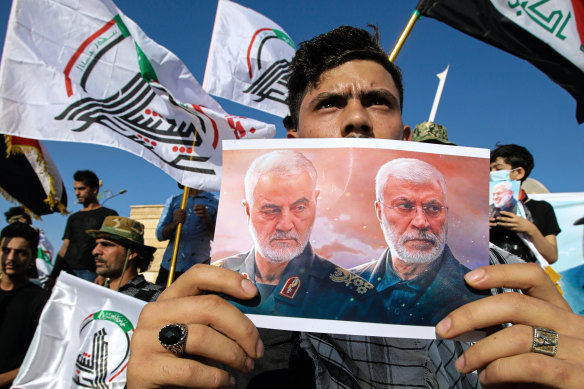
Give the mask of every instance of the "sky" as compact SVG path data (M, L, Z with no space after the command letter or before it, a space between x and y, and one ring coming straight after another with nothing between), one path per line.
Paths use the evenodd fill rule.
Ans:
M438 83L437 75L450 63L450 68L435 121L447 127L450 140L460 145L493 149L496 143L516 143L526 147L534 154L536 166L531 176L542 182L552 192L583 192L580 169L584 161L584 126L577 124L575 117L576 102L570 95L529 63L481 42L433 19L423 18L416 25L395 62L403 71L405 92L403 114L404 123L412 126L428 119ZM68 208L72 213L82 208L75 201L72 175L78 169L92 169L103 181L102 190L116 193L125 189L127 193L108 200L105 206L116 209L121 216L129 216L131 205L163 204L167 197L178 192L175 182L158 168L135 155L109 147L51 141L45 143L62 176L68 191L69 203ZM297 44L340 25L346 24L361 27L374 23L380 29L382 47L390 52L416 5L417 0L370 0L359 5L354 2L301 0L291 1L243 0L239 3L260 12L280 25ZM217 5L216 0L114 0L122 12L136 22L148 36L177 55L190 70L198 81L202 83ZM278 137L284 137L285 133L280 118L217 97L226 112L276 124ZM35 222L59 249L67 217L57 214L44 216L42 222ZM0 41L3 45L11 1L0 1ZM0 212L4 213L12 204L0 198Z

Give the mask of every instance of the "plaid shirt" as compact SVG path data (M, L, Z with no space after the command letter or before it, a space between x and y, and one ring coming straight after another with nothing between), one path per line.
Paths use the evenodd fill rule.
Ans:
M300 333L300 347L305 350L314 363L315 369L315 386L320 389L353 388L441 388L480 388L477 372L466 375L461 374L454 368L454 362L470 345L470 343L446 340L429 340L371 337L343 335ZM490 244L490 264L519 263L524 261ZM507 292L509 290L493 289L492 294Z
M143 275L139 275L120 287L119 292L129 296L134 297L147 302L152 302L156 300L160 294L164 291L164 287L151 283L146 280Z

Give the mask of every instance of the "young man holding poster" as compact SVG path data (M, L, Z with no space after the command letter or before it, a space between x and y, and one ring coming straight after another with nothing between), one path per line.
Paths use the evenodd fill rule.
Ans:
M486 385L510 382L534 382L558 386L577 386L584 378L583 359L578 355L584 347L584 318L574 315L545 273L536 264L516 264L501 266L489 266L474 270L465 276L466 283L477 289L522 288L527 295L512 293L488 297L468 304L452 312L435 327L438 335L448 340L472 330L512 322L516 324L478 342L461 355L465 347L461 342L343 336L303 333L294 342L295 359L279 354L280 362L260 339L264 331L259 332L250 320L225 299L205 291L219 292L241 299L251 299L258 290L242 275L227 269L198 265L189 270L161 295L158 301L145 306L132 341L132 348L128 371L128 388L155 388L167 386L200 387L246 386L244 381L204 361L208 359L220 362L242 372L252 371L256 359L256 377L279 387L374 387L397 386L442 387L478 387L476 375L460 375L484 367L479 379ZM409 140L410 128L403 125L401 116L402 96L401 77L397 68L390 63L374 37L364 30L348 27L341 27L302 44L293 61L293 71L289 80L289 104L296 131L290 131L288 137L374 137ZM542 355L533 335L542 333L531 326L549 328L561 334L556 356ZM175 330L187 326L191 334L173 337L174 354L164 349L157 341L161 328L171 323Z

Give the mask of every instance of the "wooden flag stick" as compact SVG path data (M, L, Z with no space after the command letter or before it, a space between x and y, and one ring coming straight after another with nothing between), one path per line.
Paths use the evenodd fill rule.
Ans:
M401 50L412 29L414 25L420 17L420 13L415 9L407 24L404 30L400 36L396 44L393 49L389 55L389 61L393 63L395 59Z
M174 279L174 274L176 269L176 265L183 226L183 223L179 223L175 232L175 239L169 272L166 287L170 287ZM190 188L185 185L183 189L183 194L181 204L181 209L186 210L188 199L190 192ZM197 131L195 128L193 142L192 146L193 152L190 157L191 162L194 154L197 135Z

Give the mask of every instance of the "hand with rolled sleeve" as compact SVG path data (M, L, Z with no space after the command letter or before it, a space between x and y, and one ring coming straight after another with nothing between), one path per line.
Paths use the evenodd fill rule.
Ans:
M250 299L258 293L256 287L242 275L227 269L198 264L194 266L163 292L156 302L147 304L141 313L137 327L132 337L130 358L127 375L127 385L128 389L169 387L209 388L230 387L235 384L234 378L227 372L213 366L214 362L220 362L242 372L253 370L254 360L262 356L264 348L257 329L251 321L233 305L215 294L205 294L205 292L223 293L241 299ZM188 328L188 334L184 351L185 356L181 357L165 349L158 341L159 332L164 326L173 323L185 324Z
M547 275L536 263L486 266L467 273L465 279L470 286L483 290L501 287L519 289L524 293L506 293L488 297L465 305L455 310L436 325L436 332L441 338L450 339L473 330L495 326L506 323L514 323L509 327L500 329L474 344L456 361L455 366L462 373L468 373L481 368L479 379L482 385L486 387L512 383L530 385L534 383L557 388L569 388L581 386L584 381L584 317L574 314L553 283ZM534 341L534 327L553 330L559 334L559 340L555 357L531 351Z

